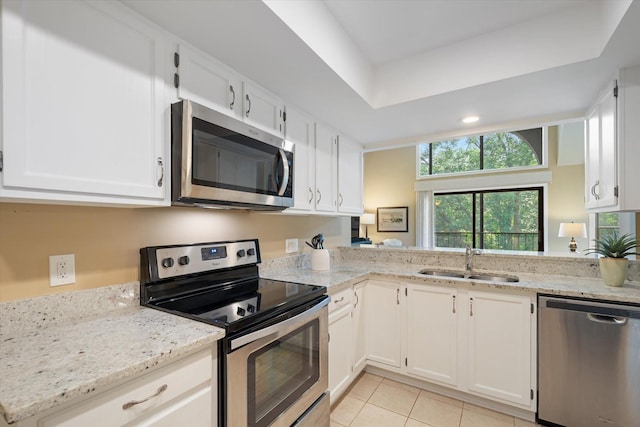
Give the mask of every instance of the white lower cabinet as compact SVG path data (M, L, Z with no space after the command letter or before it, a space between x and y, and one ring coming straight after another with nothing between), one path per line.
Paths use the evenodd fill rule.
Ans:
M453 288L410 284L407 288L407 372L432 381L452 386L458 386L458 324L457 289Z
M350 287L330 296L331 300L329 307L329 317L328 321L329 339L329 349L328 366L329 372L328 379L331 403L335 402L348 386L350 382L353 370L353 337L352 314L353 307L352 302L352 291Z
M364 307L366 306L366 281L353 286L353 297L354 299L352 320L353 318L353 341L355 345L354 356L354 370L357 374L365 367L367 355L366 342L366 320Z
M335 309L329 315L331 341L329 347L329 383L334 403L366 365L453 390L462 398L466 395L473 395L485 400L495 402L504 408L511 407L516 412L534 413L536 406L534 390L536 386L536 334L535 295L519 292L477 291L464 284L458 286L450 285L403 283L378 279L362 282L333 296L332 305L339 305L347 296L353 299L351 308Z
M403 285L389 281L369 280L367 284L366 295L367 302L365 306L366 315L366 349L368 361L397 368L401 366L402 353L401 349L402 311L404 298L400 298L404 291Z
M20 422L16 426L61 427L79 427L107 425L119 426L123 425L141 427L172 427L180 425L195 427L210 427L217 425L216 360L213 347L193 355L122 385L53 414L44 416L36 420L31 419Z
M350 350L353 346L352 335L352 313L350 307L347 307L330 316L329 321L329 386L331 401L334 404L336 398L342 394L349 384L352 371L352 355Z
M528 406L533 398L531 374L532 370L532 322L534 318L531 298L527 296L511 295L489 292L476 292L468 291L469 311L464 314L467 319L467 388L472 392L518 404Z

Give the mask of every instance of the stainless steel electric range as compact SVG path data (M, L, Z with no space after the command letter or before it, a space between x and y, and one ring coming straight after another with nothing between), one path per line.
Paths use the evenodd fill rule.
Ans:
M232 427L293 426L329 426L327 305L329 301L325 287L264 279L259 277L257 265L261 262L258 239L248 240L148 247L141 249L141 305L211 324L225 329L227 335L218 344L219 366L219 397L218 401L219 425Z

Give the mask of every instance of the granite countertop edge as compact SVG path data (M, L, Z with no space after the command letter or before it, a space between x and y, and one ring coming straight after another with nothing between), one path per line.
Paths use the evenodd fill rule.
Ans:
M379 263L363 262L350 263L346 264L337 264L327 271L314 271L309 268L301 268L280 272L268 272L262 276L271 279L326 286L330 295L364 280L373 279L397 279L413 283L421 283L448 286L472 287L476 289L500 289L508 291L516 291L603 300L625 303L640 304L640 282L634 281L626 281L623 287L612 287L605 285L601 279L580 277L526 273L474 270L474 273L483 273L515 276L519 277L519 282L504 282L429 276L418 274L419 270L428 266L417 267L413 265L401 264L391 264L383 265Z
M0 332L0 378L0 413L8 423L14 423L80 397L124 382L153 368L207 347L224 337L225 331L217 327L148 308L138 306L117 310L92 318L10 334ZM33 353L29 358L23 357L26 351ZM164 331L162 335L157 334L158 330Z

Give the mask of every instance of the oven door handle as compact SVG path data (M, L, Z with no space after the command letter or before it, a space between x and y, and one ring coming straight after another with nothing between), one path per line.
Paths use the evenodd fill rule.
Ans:
M268 336L297 323L308 317L312 317L330 302L330 298L324 298L321 302L309 309L295 316L283 321L265 328L231 340L230 345L231 352L232 351L244 345Z

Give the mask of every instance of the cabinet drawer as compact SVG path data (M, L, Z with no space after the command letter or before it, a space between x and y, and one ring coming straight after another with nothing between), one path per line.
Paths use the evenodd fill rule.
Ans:
M162 409L165 404L185 394L203 383L211 381L213 365L211 349L192 356L106 392L41 420L37 426L42 427L80 427L104 425L106 419L109 425L123 425L139 418L148 416Z
M330 292L331 301L329 305L329 313L334 312L344 307L352 305L353 297L353 291L350 286L349 288L345 289L334 294Z

